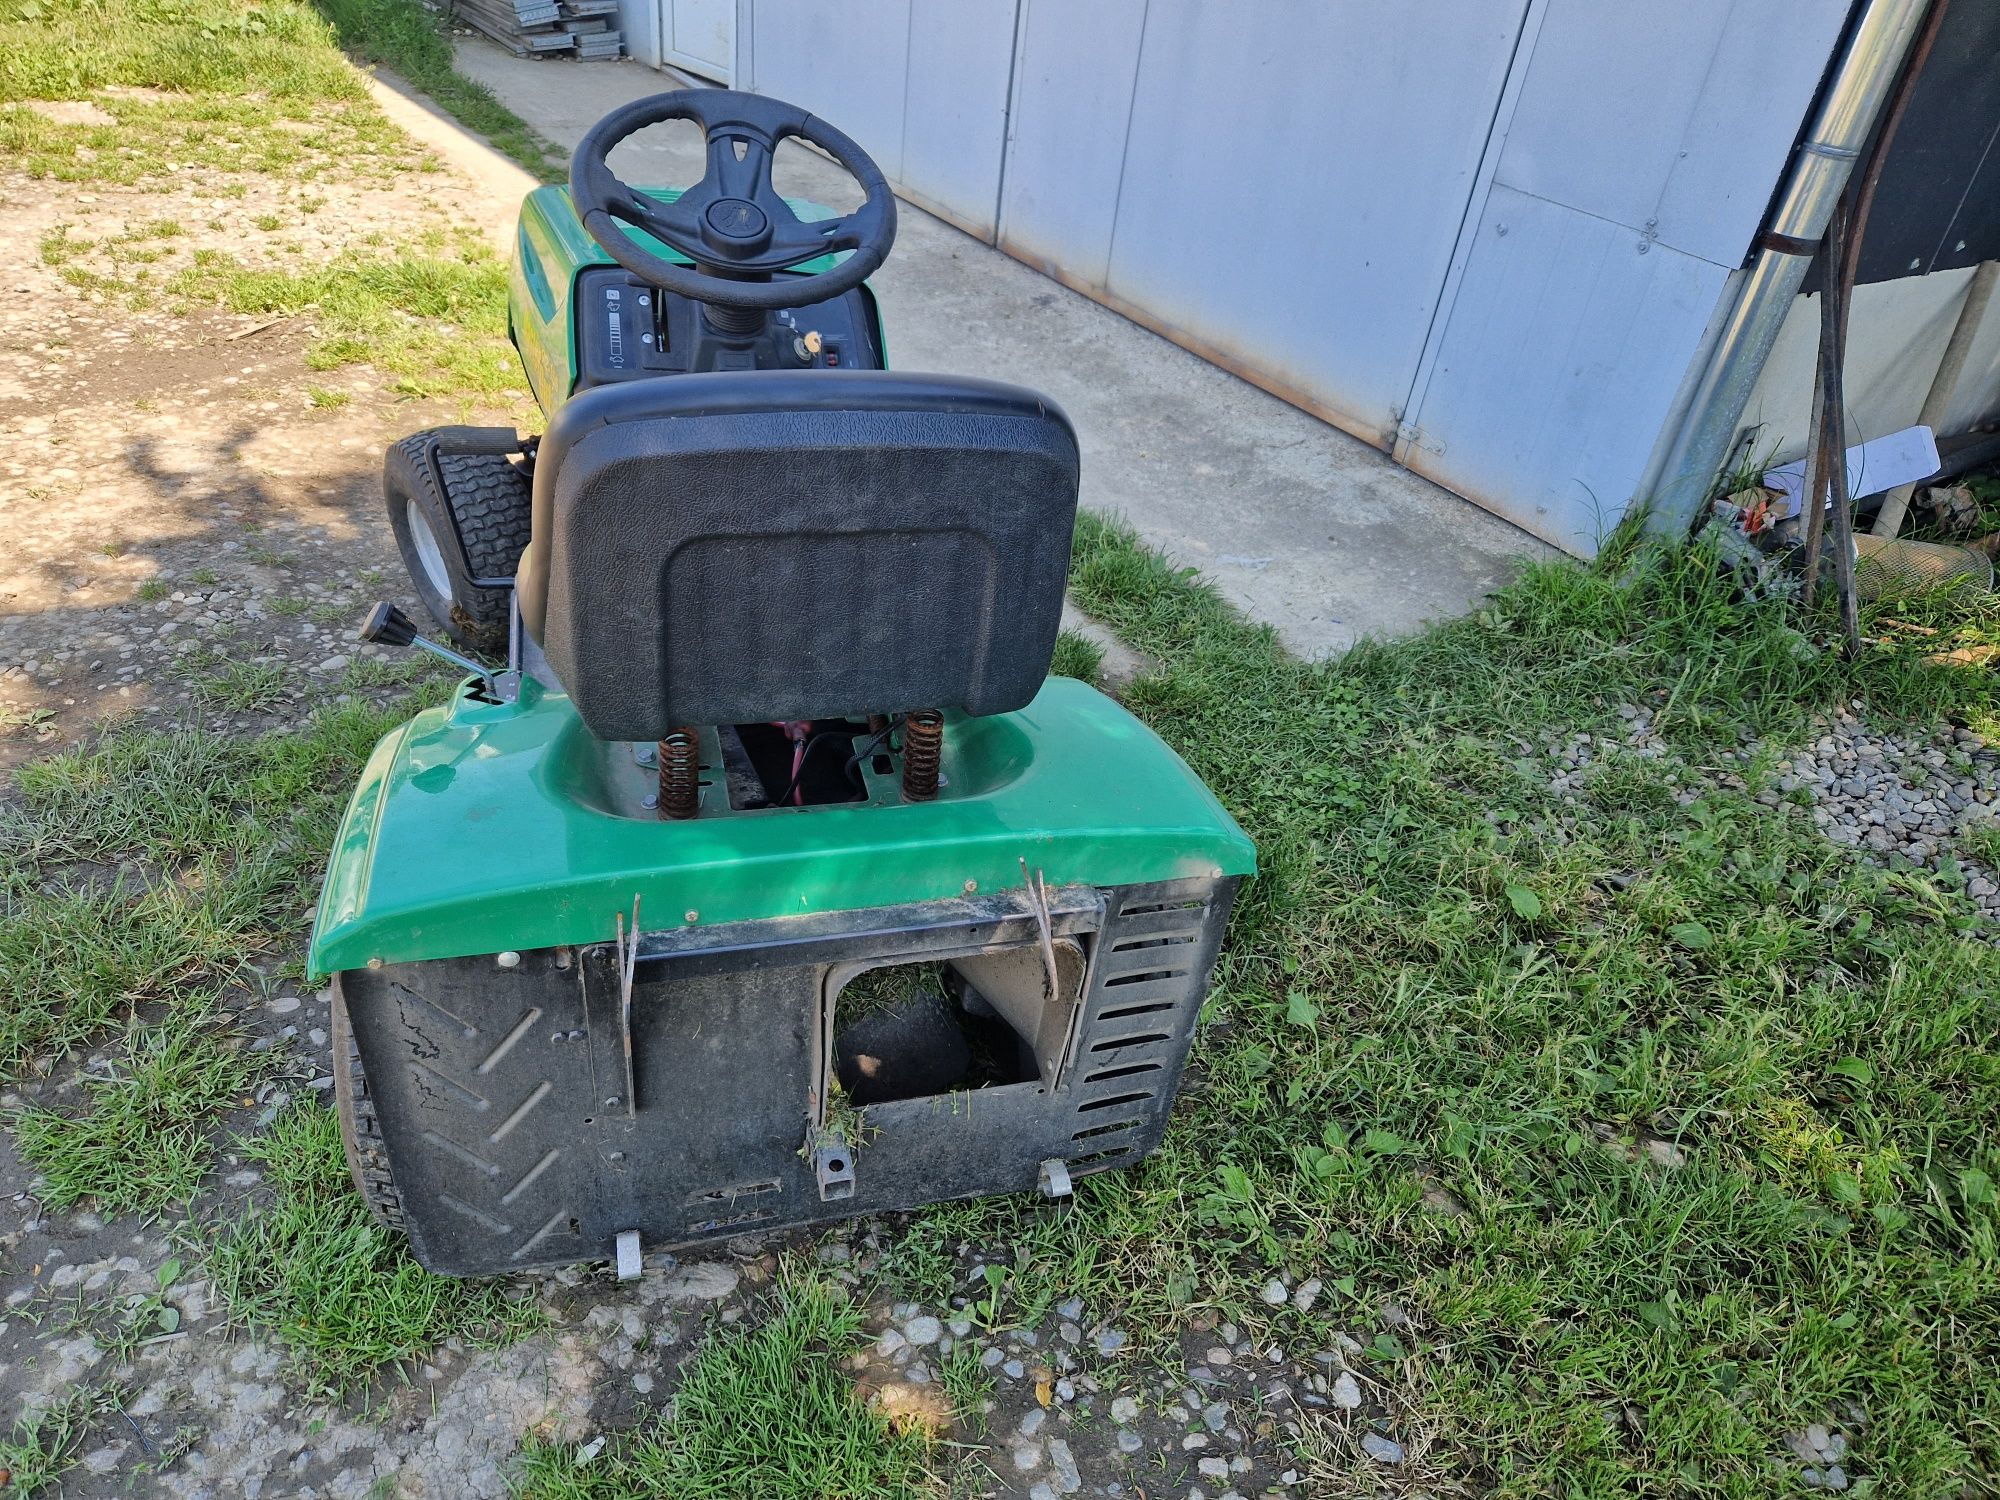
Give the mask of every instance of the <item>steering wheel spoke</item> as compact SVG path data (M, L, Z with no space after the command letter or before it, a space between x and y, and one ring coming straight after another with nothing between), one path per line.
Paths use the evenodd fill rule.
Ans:
M648 194L632 192L628 205L630 212L615 211L620 218L636 225L664 242L679 248L677 240L698 238L700 232L699 203L690 203L685 195L672 200L664 200Z
M860 238L849 214L822 220L800 220L794 215L788 215L789 221L781 224L772 235L771 251L791 256L791 263L838 251L857 248Z
M832 127L788 103L726 90L696 90L638 100L600 121L578 146L570 173L573 204L587 230L613 259L657 286L718 306L763 309L809 305L850 290L878 268L895 238L895 205L884 176L857 144ZM706 174L674 201L665 201L636 192L612 173L606 162L612 147L643 128L671 119L689 119L704 127ZM771 182L775 147L788 135L819 145L862 186L866 201L854 212L818 221L802 221ZM635 242L618 221L643 230L697 264L691 267L667 261ZM825 272L773 281L760 279L837 251L854 252Z
M707 174L704 181L714 185L714 197L756 201L760 196L760 186L768 192L770 186L773 154L771 146L746 133L711 136L707 148Z

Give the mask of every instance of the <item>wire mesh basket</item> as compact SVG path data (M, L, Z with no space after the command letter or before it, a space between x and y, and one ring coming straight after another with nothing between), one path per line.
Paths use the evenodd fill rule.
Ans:
M1854 537L1856 553L1855 576L1857 596L1867 599L1929 591L1948 586L1990 589L1994 581L1994 561L1981 551L1962 546L1861 535Z

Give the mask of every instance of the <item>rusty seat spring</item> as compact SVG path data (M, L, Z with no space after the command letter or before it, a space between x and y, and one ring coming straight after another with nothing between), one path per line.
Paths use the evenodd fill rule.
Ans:
M943 715L938 710L913 710L906 715L903 724L903 760L902 793L905 801L918 802L936 799L940 785Z
M671 732L658 742L658 811L661 818L679 820L696 817L699 809L700 781L698 734L691 728L684 727Z

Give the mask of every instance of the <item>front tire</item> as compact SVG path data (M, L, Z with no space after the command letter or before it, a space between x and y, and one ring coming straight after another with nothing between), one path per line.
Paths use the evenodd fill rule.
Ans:
M425 611L456 641L475 651L498 657L506 652L509 609L507 592L473 586L475 577L513 577L530 534L532 506L528 476L509 454L440 452L434 474L430 458L436 434L418 433L392 446L385 457L383 487L389 522L417 596Z

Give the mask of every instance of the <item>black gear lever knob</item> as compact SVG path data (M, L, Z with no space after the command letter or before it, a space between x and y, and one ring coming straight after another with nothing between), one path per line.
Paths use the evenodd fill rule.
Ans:
M489 702L497 697L496 679L492 669L471 658L418 634L414 621L394 604L383 600L370 610L358 633L361 641L395 647L415 646L481 679Z
M413 644L419 638L415 623L399 608L390 602L384 601L376 604L371 610L359 630L359 638L363 641L401 647Z

